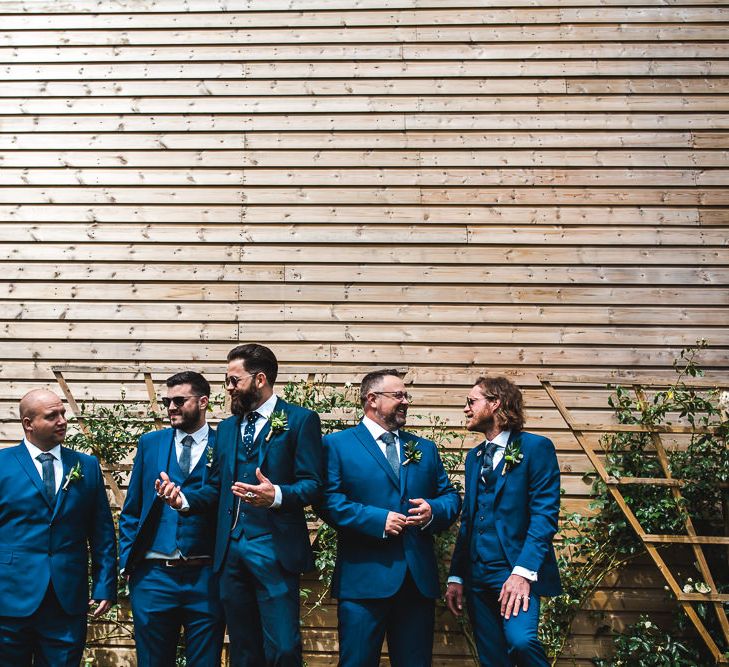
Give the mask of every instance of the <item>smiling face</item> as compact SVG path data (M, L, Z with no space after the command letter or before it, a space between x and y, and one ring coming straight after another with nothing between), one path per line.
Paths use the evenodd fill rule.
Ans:
M470 391L467 397L465 406L463 411L466 416L466 426L467 430L483 433L490 439L498 434L502 429L501 425L496 417L496 414L501 404L500 399L494 396L484 394L484 393L479 385L474 385Z
M180 400L185 399L183 405L177 406L173 400L167 409L171 426L187 433L193 433L204 426L208 400L207 396L197 396L191 384L181 384L167 388L167 398Z
M226 389L231 399L231 410L233 414L241 417L262 405L272 394L272 389L268 384L264 372L252 373L246 369L243 359L234 359L228 362L226 374L227 378Z
M21 421L27 440L43 451L48 451L65 440L67 426L67 420L65 416L65 408L62 402L54 393L44 390L38 390L25 395L20 404Z
M379 382L373 386L368 394L364 409L366 415L385 429L392 431L403 427L406 423L409 404L404 383L399 377L388 375L381 378Z

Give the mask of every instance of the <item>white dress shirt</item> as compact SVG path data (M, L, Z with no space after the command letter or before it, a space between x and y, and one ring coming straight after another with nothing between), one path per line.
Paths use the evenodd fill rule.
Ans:
M48 451L54 458L53 464L54 468L55 486L55 492L57 493L63 481L63 467L61 459L61 445L59 444ZM45 452L26 439L25 437L23 441L29 453L41 480L43 479L42 470L42 463L36 458Z
M512 432L508 431L501 431L501 432L489 441L497 445L496 449L493 456L493 469L497 468L504 456L505 450ZM512 573L523 577L532 582L538 581L538 573L519 566L514 566ZM453 576L448 577L448 583L455 583L462 584L463 580L459 577Z

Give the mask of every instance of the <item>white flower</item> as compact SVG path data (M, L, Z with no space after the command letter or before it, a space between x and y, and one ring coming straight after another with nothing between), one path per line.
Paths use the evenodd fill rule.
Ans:
M683 592L687 594L693 592L693 588L690 583L689 585L688 583L683 586Z
M699 593L703 594L707 594L711 592L711 589L709 585L704 582L697 582L695 586L695 590Z
M645 621L644 627L648 629L649 628L653 627L653 624L649 621Z
M719 407L726 410L729 409L729 390L724 390L726 391L722 391L719 397Z

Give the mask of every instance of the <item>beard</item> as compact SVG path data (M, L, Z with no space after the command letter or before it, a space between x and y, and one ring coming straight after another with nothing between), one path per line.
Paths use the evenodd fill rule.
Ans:
M248 391L234 394L231 398L231 410L232 414L241 417L247 414L257 407L258 407L261 401L262 393L260 390L255 387L251 387Z

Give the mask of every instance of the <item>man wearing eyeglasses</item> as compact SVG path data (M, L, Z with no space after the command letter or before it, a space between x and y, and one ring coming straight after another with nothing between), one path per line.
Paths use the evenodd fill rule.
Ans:
M217 455L209 488L193 491L181 490L163 474L157 488L172 506L191 513L203 511L213 503L218 503L214 568L220 575L220 590L230 638L230 658L232 667L300 667L303 663L299 619L299 574L313 569L314 565L304 508L318 500L322 486L323 456L319 415L313 411L285 402L273 392L279 366L274 353L262 344L246 344L229 351L226 380L233 415L218 425Z
M200 373L184 371L167 378L167 396L161 399L168 412L171 427L143 435L139 440L126 498L119 520L120 544L120 565L129 582L138 663L139 667L174 667L180 628L184 628L186 664L202 667L219 667L224 628L223 614L212 564L215 535L215 507L196 515L175 512L155 491L155 481L162 470L185 492L190 493L205 486L208 480L215 450L215 432L206 422L210 384Z
M324 437L327 465L324 501L319 509L322 516L338 533L337 558L331 592L337 599L341 667L378 667L385 636L392 667L424 667L431 664L435 600L440 593L433 539L434 534L446 530L457 518L460 508L460 496L450 482L434 443L402 429L406 422L410 398L396 369L369 372L362 380L359 393L365 416L357 426Z
M497 376L479 377L467 396L464 409L467 430L484 434L486 440L468 452L465 465L466 488L462 521L452 560L446 595L447 606L457 616L461 616L465 597L474 631L481 666L492 667L547 667L549 663L537 635L541 596L559 596L561 587L552 540L557 529L560 499L560 474L554 446L548 438L523 431L524 411L521 391L508 378Z

